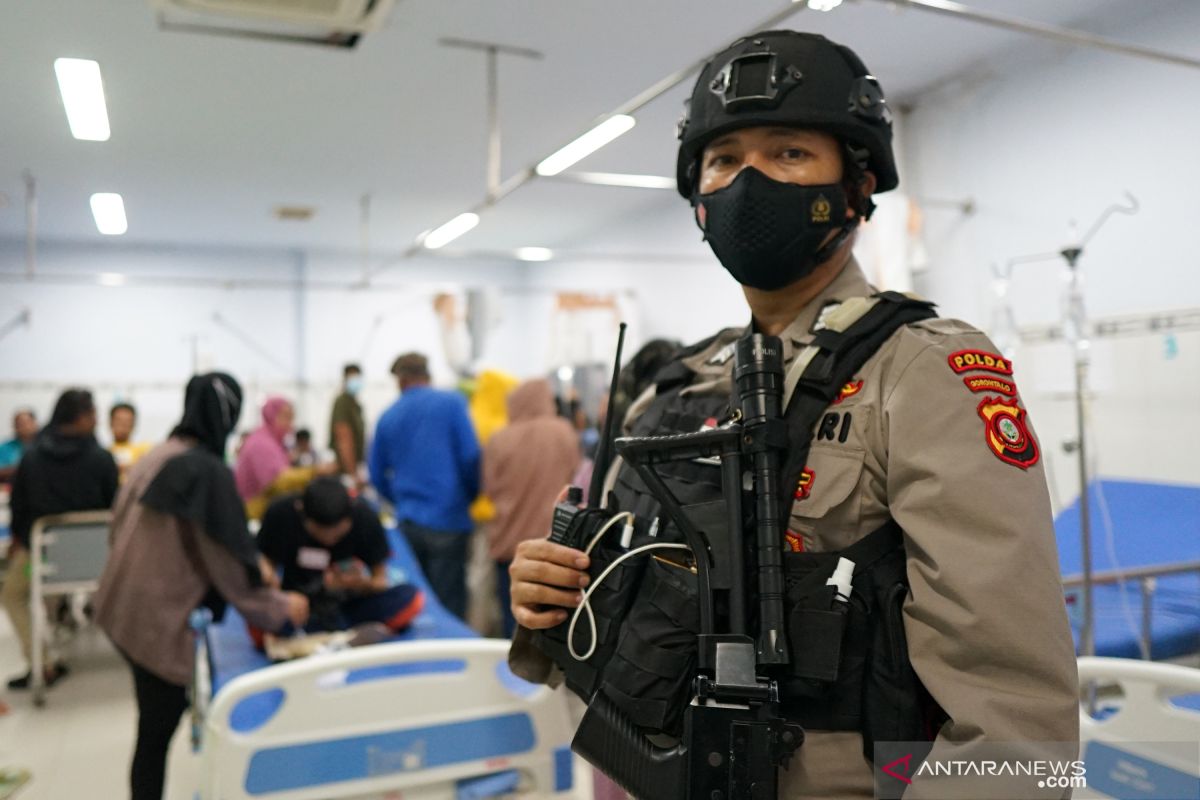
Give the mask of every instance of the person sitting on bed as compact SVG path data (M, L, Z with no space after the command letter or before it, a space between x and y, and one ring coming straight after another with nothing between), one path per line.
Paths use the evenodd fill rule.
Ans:
M389 585L386 566L390 550L380 519L362 499L352 499L338 478L323 476L312 481L301 495L288 495L273 502L265 512L257 539L258 548L268 563L264 567L270 581L273 577L284 590L301 592L310 599L311 613L306 629L310 632L343 630L366 623L381 623L397 633L408 626L424 606L424 594L412 584Z

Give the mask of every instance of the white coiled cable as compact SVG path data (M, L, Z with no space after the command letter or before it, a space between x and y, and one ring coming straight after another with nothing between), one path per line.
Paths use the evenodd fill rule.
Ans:
M594 654L597 644L597 628L594 613L590 607L590 597L614 569L628 559L646 552L658 549L676 549L691 550L687 545L668 543L652 543L634 549L621 555L610 564L585 591L580 604L573 614L567 633L567 642L570 655L578 661L585 661ZM590 645L585 654L578 654L574 644L574 637L576 626L581 614L586 612L590 631ZM589 554L602 537L624 517L630 525L635 517L629 512L621 512L605 523L588 544L585 553Z

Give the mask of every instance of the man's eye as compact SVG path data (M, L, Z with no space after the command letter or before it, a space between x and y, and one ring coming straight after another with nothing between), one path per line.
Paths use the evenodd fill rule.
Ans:
M725 154L718 154L710 157L707 164L708 167L722 167L731 165L734 160L732 156Z
M808 152L800 148L786 148L782 154L785 159L792 160L798 160L807 157Z

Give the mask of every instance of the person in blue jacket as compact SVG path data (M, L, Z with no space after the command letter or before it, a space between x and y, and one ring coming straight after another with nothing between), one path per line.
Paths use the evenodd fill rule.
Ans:
M379 419L368 459L371 481L380 494L391 503L400 526L439 600L447 609L463 619L467 605L466 568L472 523L467 509L480 490L480 447L461 394L435 389L430 384L427 359L419 353L407 353L397 358L391 370L398 380L401 396Z

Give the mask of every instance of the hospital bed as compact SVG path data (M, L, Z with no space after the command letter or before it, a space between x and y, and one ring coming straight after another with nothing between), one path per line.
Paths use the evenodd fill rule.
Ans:
M1093 482L1090 488L1096 655L1124 658L1165 659L1200 652L1200 487L1180 486L1105 479ZM1070 620L1078 644L1083 619L1082 564L1078 501L1058 515L1055 524Z
M1123 798L1143 800L1179 800L1200 798L1200 669L1127 659L1101 658L1080 658L1079 667L1080 684L1097 683L1099 690L1098 712L1092 715L1081 705L1081 756L1086 766L1086 788L1076 789L1073 796L1080 800L1096 798ZM1112 701L1115 690L1121 696Z
M225 620L198 637L196 680L193 690L193 739L202 763L201 800L264 798L271 800L307 800L339 798L453 798L457 800L510 795L555 798L591 798L591 772L569 751L574 725L568 713L566 694L528 683L511 674L507 666L508 641L482 639L438 603L406 542L396 530L390 530L392 580L413 582L427 591L426 605L414 624L391 643L329 653L273 666L250 642L243 620L230 609ZM195 619L201 632L206 630L202 614Z

